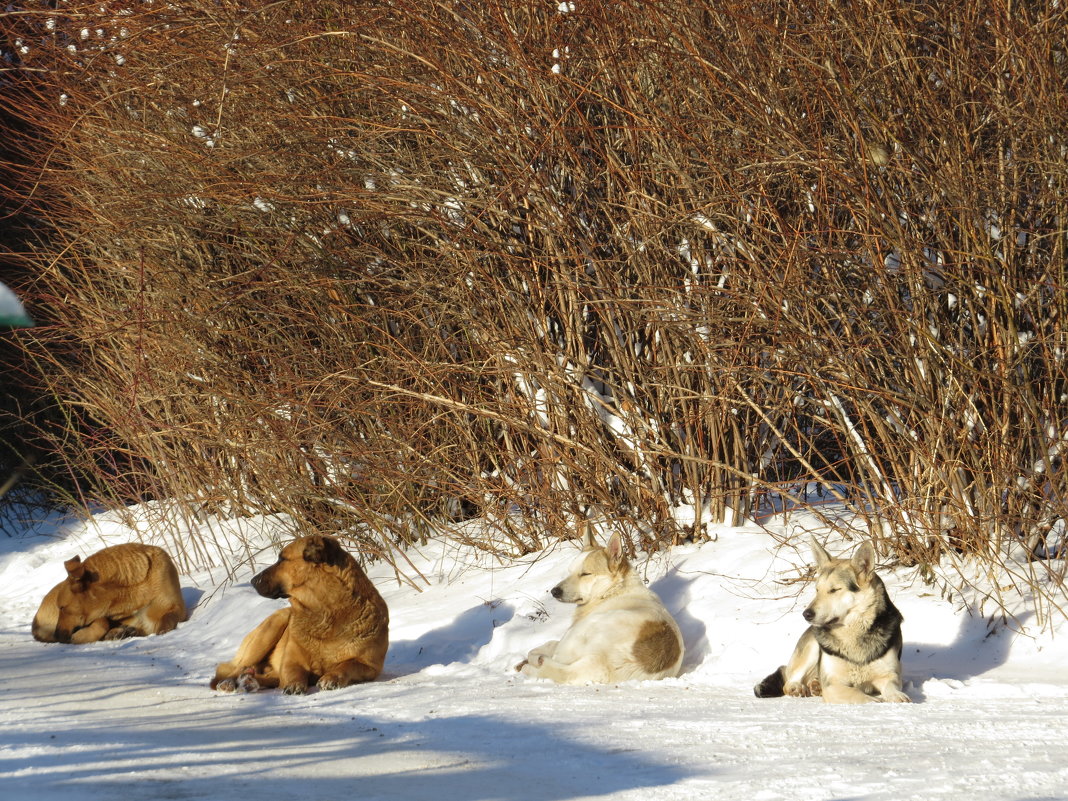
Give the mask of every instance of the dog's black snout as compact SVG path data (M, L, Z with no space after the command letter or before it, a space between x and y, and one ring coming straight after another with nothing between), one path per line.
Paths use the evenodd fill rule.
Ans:
M563 592L559 585L552 588L550 592L552 596L556 599L558 599L562 596Z
M251 586L255 589L261 594L263 594L262 586L263 580L263 574L261 573L253 577L250 581Z
M811 608L807 608L803 613L803 617L807 622L811 622L815 616L815 612Z
M267 598L278 599L287 597L286 593L282 588L281 584L274 580L271 574L271 567L252 578L250 584L259 594Z

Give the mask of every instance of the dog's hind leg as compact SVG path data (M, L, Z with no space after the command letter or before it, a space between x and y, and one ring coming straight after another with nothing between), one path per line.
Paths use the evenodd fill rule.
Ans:
M284 608L276 611L269 616L244 638L233 661L243 666L250 666L259 664L266 661L284 634L289 623L292 608Z
M112 641L145 636L146 632L137 626L121 624L110 628L103 638L106 641Z
M153 615L153 602L124 617L116 619L114 624L103 639L110 640L124 639L131 637L140 637L171 630L177 625L177 621L167 629L160 631L157 619Z
M188 619L188 614L183 605L179 605L169 600L164 600L151 603L143 612L141 616L143 621L142 627L146 634L162 634L172 631L182 622Z
M570 663L561 662L551 657L541 657L540 663L528 662L523 666L521 671L524 675L541 678L547 678L562 684L580 684L588 682L602 683L610 681L610 672L603 656L599 654L587 654Z
M773 698L785 696L784 688L785 680L785 666L780 666L778 669L766 677L754 687L754 693L757 698Z
M155 627L155 634L161 634L166 633L175 629L179 623L187 619L182 613L176 610L171 610L160 617Z
M899 703L911 703L912 699L903 691L901 679L896 672L889 675L876 677L872 679L871 683L873 687L878 693L878 699L886 702Z
M215 676L211 683L211 688L231 691L236 688L237 679L251 669L256 676L260 686L277 686L277 678L269 679L265 676L260 680L271 655L280 640L285 633L290 619L291 609L287 607L276 611L265 619L244 638L233 660L218 665ZM225 686L219 686L225 681ZM274 685L269 684L273 679Z
M550 657L554 654L559 641L554 640L543 644L529 651L525 659L524 659L514 667L515 671L522 672L525 666L532 663L536 666L541 664L544 659Z
M109 619L105 617L102 617L85 626L78 629L71 634L69 642L73 644L82 644L99 641L104 639L111 627Z
M106 639L119 639L136 636L143 636L166 633L174 629L184 618L174 610L172 605L163 601L152 601L152 602L128 615L117 620L116 624L108 633Z
M329 671L319 678L316 686L322 690L331 690L343 688L352 684L375 680L380 673L379 669L356 658L345 661L333 666Z

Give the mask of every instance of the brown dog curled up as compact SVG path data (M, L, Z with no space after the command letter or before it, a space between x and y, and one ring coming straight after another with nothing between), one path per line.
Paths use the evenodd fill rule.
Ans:
M39 641L79 644L169 632L188 617L180 587L177 569L167 552L156 546L130 543L105 548L82 561L78 555L64 562L68 576L46 594L33 620L32 635Z
M332 537L315 535L299 539L282 548L277 562L252 578L252 585L260 595L271 598L288 598L290 605L271 614L245 637L232 661L219 664L211 688L227 692L281 687L286 694L303 694L311 685L327 691L375 679L381 672L388 647L388 610L386 604L354 558Z

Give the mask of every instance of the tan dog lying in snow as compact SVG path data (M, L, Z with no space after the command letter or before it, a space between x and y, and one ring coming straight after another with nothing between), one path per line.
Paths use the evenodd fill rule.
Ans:
M388 647L388 607L354 558L332 537L311 536L294 541L282 549L278 561L251 580L258 593L269 598L288 598L291 606L274 612L244 638L233 660L219 665L210 687L223 691L250 691L281 686L285 694L303 694L312 684L326 691L375 679L381 672Z
M32 635L39 641L79 644L169 632L188 617L179 582L177 569L167 552L156 546L132 543L107 547L82 561L78 555L65 562L68 577L46 594L33 620Z

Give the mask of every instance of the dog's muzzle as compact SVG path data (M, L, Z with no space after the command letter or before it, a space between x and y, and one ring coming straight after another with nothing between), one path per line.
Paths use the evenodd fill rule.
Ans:
M253 588L261 595L268 598L279 599L288 597L287 593L283 591L280 585L272 580L270 574L270 568L254 577L250 582Z
M827 630L838 626L840 622L840 618L834 618L818 624L814 622L816 615L814 610L810 609L806 609L802 614L805 620L811 624L815 628Z

